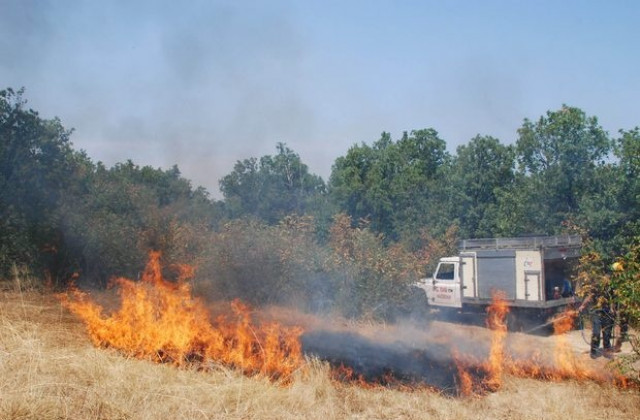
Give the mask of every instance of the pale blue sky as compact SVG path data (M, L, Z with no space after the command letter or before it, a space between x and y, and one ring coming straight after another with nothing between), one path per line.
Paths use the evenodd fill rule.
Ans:
M76 148L86 150L92 160L111 165L129 158L141 165L168 168L177 163L185 177L219 197L218 180L231 171L236 160L276 153L275 144L282 141L298 153L313 172L327 179L334 161L355 143L375 141L386 130L396 139L405 131L432 127L438 131L452 152L477 134L497 136L503 143L513 143L524 118L534 119L565 104L579 107L594 117L612 134L640 125L640 2L634 1L282 1L142 1L0 0L0 88L26 86L28 103L45 118L59 116L66 127L75 127L72 140Z

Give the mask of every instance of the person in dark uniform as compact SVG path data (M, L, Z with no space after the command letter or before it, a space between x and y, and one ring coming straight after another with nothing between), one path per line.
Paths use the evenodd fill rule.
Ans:
M614 347L614 352L618 353L622 351L622 343L628 340L629 318L627 313L623 310L618 309L619 322L620 328L620 333L616 340Z
M613 358L613 351L611 343L615 317L613 309L613 291L610 285L609 279L605 278L601 283L594 286L583 301L577 311L582 312L588 308L589 313L592 325L592 332L590 344L590 356L594 359L602 355L607 358ZM602 338L603 347L600 351L600 344Z

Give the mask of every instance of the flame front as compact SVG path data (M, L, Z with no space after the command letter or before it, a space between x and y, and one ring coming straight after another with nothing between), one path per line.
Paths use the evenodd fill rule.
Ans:
M162 277L159 252L151 252L149 261L140 282L136 282L123 278L115 279L121 303L120 309L106 316L102 307L90 299L86 293L73 288L68 294L60 295L63 305L83 320L95 346L114 348L135 357L179 365L196 360L203 366L210 362L217 362L240 369L247 374L262 374L274 378L287 379L303 362L300 338L302 328L286 328L274 322L257 325L252 324L249 307L237 300L231 303L232 317L220 316L211 322L208 310L200 300L193 297L187 280L193 273L187 266L181 266L178 281L174 283L167 281Z
M123 278L115 279L120 300L119 308L109 314L86 293L74 288L59 296L63 304L83 321L95 346L115 348L127 355L157 362L179 365L196 363L205 370L213 363L220 363L240 370L249 375L258 374L288 382L294 372L304 364L301 338L303 330L298 327L285 327L275 322L255 324L249 307L237 300L230 303L227 315L220 315L212 321L209 310L202 301L192 296L192 290L187 280L194 275L189 266L180 266L176 283L163 279L159 253L153 251L140 281L136 282ZM554 321L555 340L553 354L544 360L539 353L526 358L514 358L506 344L507 332L506 317L510 309L503 293L496 292L492 304L487 310L487 325L491 331L488 354L482 358L459 352L452 343L452 365L441 365L441 375L437 375L438 363L430 359L420 358L421 353L407 356L433 364L431 373L446 380L452 373L458 393L466 396L495 391L501 388L504 374L550 380L577 379L627 386L624 377L598 368L579 357L573 352L565 334L572 328L576 314L574 310L557 315ZM415 375L405 371L399 375L391 369L382 369L377 378L367 378L347 365L334 365L331 373L334 379L358 384L365 387L380 385L403 386L404 381L420 386Z
M505 352L505 339L507 335L506 315L510 312L506 300L506 295L502 292L498 291L493 293L493 299L492 303L487 309L487 325L493 332L491 338L491 342L488 360L486 361L485 365L488 375L485 381L486 386L491 390L496 390L502 385L502 376L506 361Z
M552 320L554 331L554 344L551 359L544 361L539 352L528 358L515 359L508 353L506 344L507 330L506 317L509 312L509 308L502 292L495 292L492 303L487 309L487 326L492 331L489 352L486 360L481 362L474 358L454 351L453 355L458 371L458 377L461 395L471 395L488 391L497 391L502 385L503 374L554 381L573 379L582 381L588 380L600 383L609 383L625 388L629 383L624 376L608 370L597 367L575 354L569 342L566 334L573 328L577 312L571 309L556 315Z

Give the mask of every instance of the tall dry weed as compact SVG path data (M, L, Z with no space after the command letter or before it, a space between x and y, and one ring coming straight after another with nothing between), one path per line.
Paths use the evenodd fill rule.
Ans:
M9 278L4 279L0 279L0 291L11 291L19 293L25 291L41 290L43 287L42 283L36 276L32 275L31 270L25 266L20 266L13 264L9 271L10 275Z

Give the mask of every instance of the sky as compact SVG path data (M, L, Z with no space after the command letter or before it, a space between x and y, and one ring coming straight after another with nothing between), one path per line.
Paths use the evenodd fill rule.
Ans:
M311 172L328 180L333 163L355 144L372 144L385 131L398 140L405 131L435 128L451 153L477 135L492 135L505 144L514 143L524 119L534 120L565 105L578 107L598 121L611 136L640 125L640 1L543 0L488 0L358 1L354 0L186 1L0 0L0 89L25 87L28 104L44 118L59 117L66 128L74 128L71 140L75 149L85 151L92 160L110 166L130 159L138 165L169 169L175 164L194 187L204 186L214 198L221 198L217 182L232 171L237 160L276 154L276 144L281 141L298 154Z

